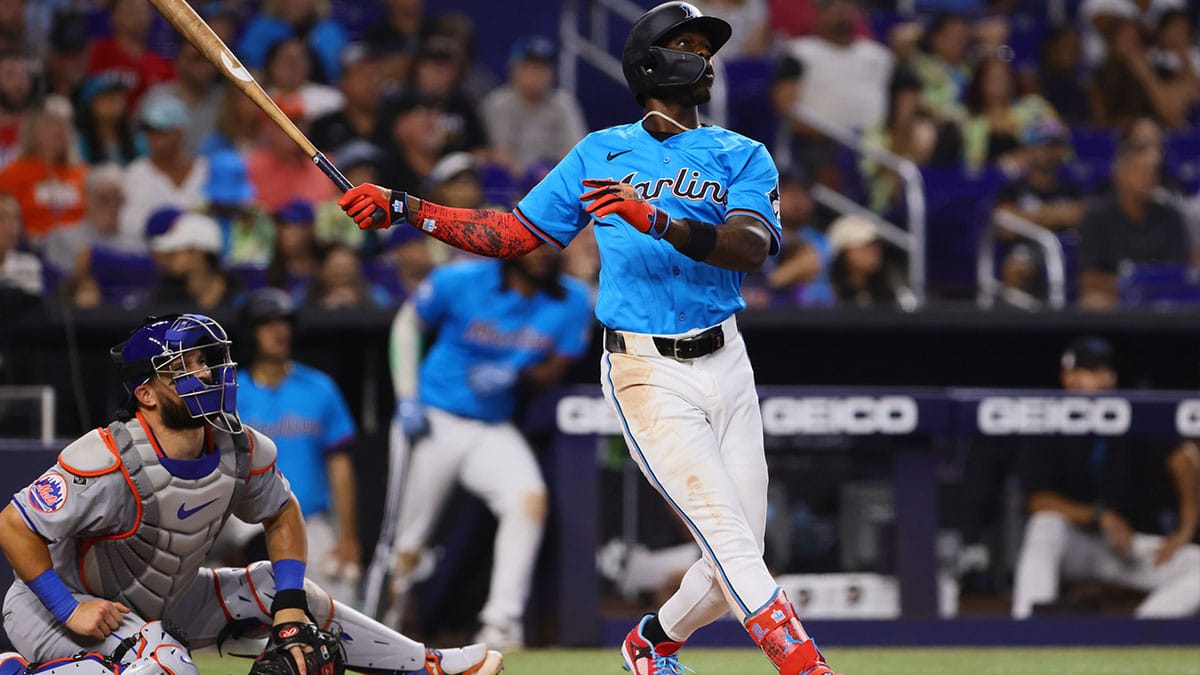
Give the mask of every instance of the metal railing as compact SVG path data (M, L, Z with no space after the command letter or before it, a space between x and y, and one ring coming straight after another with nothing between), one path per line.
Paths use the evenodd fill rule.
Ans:
M580 84L578 70L579 62L586 62L623 87L625 83L621 60L610 53L610 22L618 18L632 24L645 12L645 8L629 0L567 0L563 5L559 23L560 49L558 65L558 78L561 87L577 96ZM720 58L715 58L712 63L716 77L710 92L711 99L705 107L703 118L707 123L724 126L728 118L728 85ZM586 11L588 18L588 30L586 35L580 26L580 21Z
M977 305L981 308L988 309L994 306L996 297L1001 294L1003 287L996 274L995 256L997 232L1002 229L1035 243L1042 251L1046 269L1048 292L1047 302L1052 309L1063 309L1066 304L1066 279L1063 247L1057 236L1048 230L1014 213L1003 210L995 210L987 227L981 232L977 260Z
M918 304L923 306L926 296L926 269L925 254L926 208L923 178L916 164L909 160L865 141L853 132L828 122L801 107L793 110L793 114L803 123L859 155L864 156L896 173L903 182L908 224L907 230L891 226L905 236L891 241L908 253L909 284ZM843 195L838 194L842 199L844 205L855 204L863 213L867 210ZM827 191L836 194L832 189Z
M31 401L38 404L39 416L39 439L45 446L53 443L55 436L55 411L56 395L53 387L38 385L23 385L19 386L0 386L0 401Z

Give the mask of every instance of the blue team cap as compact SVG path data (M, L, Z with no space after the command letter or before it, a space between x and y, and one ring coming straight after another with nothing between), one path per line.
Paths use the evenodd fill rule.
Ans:
M234 151L217 151L209 156L209 172L204 188L204 193L210 202L223 205L240 205L252 201L255 195L255 190L249 179L246 165L240 154Z
M294 199L283 206L273 214L275 220L280 224L301 224L310 225L315 222L315 212L311 203L302 199Z
M540 35L526 35L515 41L510 49L509 58L510 63L521 61L537 61L545 63L553 63L556 57L556 48L554 42L548 38Z

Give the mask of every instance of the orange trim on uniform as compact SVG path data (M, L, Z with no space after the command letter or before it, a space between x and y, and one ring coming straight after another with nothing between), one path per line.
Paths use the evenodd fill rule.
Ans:
M209 569L213 578L215 593L219 604L226 618L227 623L233 621L233 617L224 601L217 572L213 569Z
M116 458L120 470L135 499L136 507L136 515L134 524L128 531L118 534L87 538L83 542L80 553L78 567L81 583L87 593L96 595L88 586L84 572L84 563L87 554L93 544L98 541L123 539L132 536L140 527L143 516L143 504L137 489L130 476L122 460L114 438L107 429L101 428L99 431L102 439L110 451Z
M172 647L171 645L161 645L155 649L152 657L159 666L164 671L169 675L176 675L175 672L163 664L163 663L158 657L157 652L162 649Z
M253 469L253 453L255 445L253 432L249 431L247 432L251 449L251 466L247 480L249 480L249 476L256 475L260 475L269 471L275 467L276 463L274 461L270 464L258 470Z
M245 568L246 577L251 591L256 603L267 619L270 620L272 616L271 612L263 605L259 597L259 595L254 585L252 577L249 571L249 564Z
M325 623L321 626L321 630L327 630L333 621L336 609L332 595L326 591L326 594L329 600L330 608L329 613L329 617Z
M57 461L72 474L84 477L93 477L107 474L116 470L120 463L110 468L94 471L84 471L71 466L63 460L61 452ZM100 436L110 448L115 447L110 436L106 438L107 434L107 429L99 426L96 430Z
M520 222L536 236L560 251L562 251L565 247L562 243L537 226L524 214L520 210L515 208L512 213Z
M150 443L155 452L160 458L166 456L162 450L152 429L145 419L140 411L135 413L137 419L143 428Z

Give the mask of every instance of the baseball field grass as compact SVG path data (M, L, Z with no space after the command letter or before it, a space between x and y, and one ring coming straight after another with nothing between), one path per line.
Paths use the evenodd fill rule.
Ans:
M1200 646L1192 647L1097 648L1002 648L958 649L833 648L825 650L832 664L848 675L1200 675ZM616 649L533 649L506 655L506 675L580 675L624 673ZM688 649L682 662L699 675L772 675L776 672L757 651L737 649ZM235 658L218 658L215 653L199 652L196 656L201 675L246 675L251 661Z

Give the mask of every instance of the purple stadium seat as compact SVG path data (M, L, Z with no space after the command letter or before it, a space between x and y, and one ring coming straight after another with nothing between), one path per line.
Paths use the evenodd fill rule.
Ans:
M245 291L258 289L266 286L266 266L255 264L238 264L227 267L228 272L240 280Z
M1200 129L1194 128L1188 130L1174 133L1167 135L1164 162L1164 167L1167 175L1187 194L1193 194L1200 190Z
M970 174L958 168L927 168L922 171L925 185L926 207L926 238L927 276L931 292L950 297L968 297L975 289L976 259L980 232L989 221L997 192L1004 181L1004 175L994 168L978 174Z
M1142 306L1174 306L1200 303L1200 269L1191 268L1185 265L1146 264L1144 265L1132 265L1122 270L1118 277L1118 292L1121 305L1133 307Z
M158 277L157 270L149 254L132 254L114 250L101 246L97 246L91 250L91 270L100 288L105 305L134 306L148 299Z
M489 162L478 167L478 172L487 203L508 207L514 205L516 189L516 181L504 166Z
M1075 157L1071 164L1072 172L1077 180L1089 191L1109 177L1111 164L1116 151L1117 135L1116 130L1105 128L1076 127L1071 129L1072 144Z

